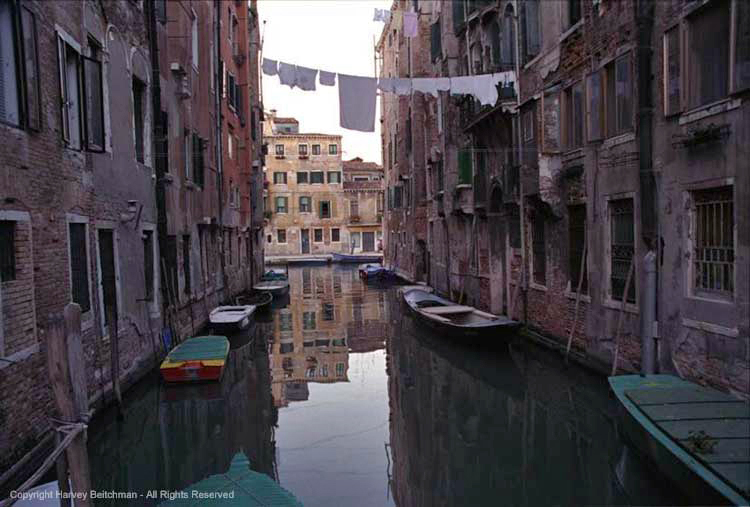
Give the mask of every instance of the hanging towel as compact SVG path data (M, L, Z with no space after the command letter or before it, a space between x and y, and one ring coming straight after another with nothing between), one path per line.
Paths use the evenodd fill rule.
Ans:
M392 25L391 25L394 29L398 30L402 29L402 11L397 11L392 12Z
M264 58L262 64L262 69L264 74L271 76L277 75L278 68L277 70L278 65L277 61Z
M433 78L416 78L412 80L412 87L413 91L417 91L437 97L438 93L437 86L437 80Z
M393 92L399 95L409 95L411 92L411 80L407 78L392 78L393 88Z
M316 79L318 70L299 66L296 66L295 81L296 86L305 91L314 91L316 88Z
M332 72L321 71L319 73L319 81L321 85L328 86L335 86L335 78L336 74Z
M374 8L374 16L373 21L389 22L390 18L390 11L388 10Z
M448 91L451 89L450 78L435 78L436 85L436 89L439 91Z
M279 62L278 67L278 71L279 79L281 84L289 86L293 88L295 86L296 76L296 66L294 65L283 62Z
M394 92L393 83L393 79L391 78L380 78L378 82L378 89L382 91L383 92L393 93Z
M417 36L418 28L418 13L412 12L403 12L403 28L404 36L409 38L413 38Z
M493 105L497 102L498 96L496 85L500 79L499 75L491 74L480 75L475 76L474 95L477 100L483 105Z
M374 132L376 103L377 80L373 78L338 74L339 103L340 111L340 127L365 132Z
M474 76L462 76L458 77L450 77L450 89L451 95L464 95L468 94L473 95L474 93Z

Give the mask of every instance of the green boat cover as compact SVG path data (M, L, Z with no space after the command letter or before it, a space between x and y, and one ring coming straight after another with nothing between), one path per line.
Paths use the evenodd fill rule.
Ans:
M201 336L191 338L176 347L169 353L168 357L170 362L174 362L200 360L212 360L225 359L228 353L229 347L229 340L223 336Z
M159 506L182 507L192 507L196 506L207 507L303 507L302 503L268 476L251 470L248 458L241 452L234 456L227 472L210 476L180 492L179 498L162 501Z

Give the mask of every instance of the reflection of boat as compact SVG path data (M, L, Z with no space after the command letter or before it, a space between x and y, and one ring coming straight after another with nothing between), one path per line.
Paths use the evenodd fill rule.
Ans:
M288 270L283 271L275 268L272 268L267 271L261 276L261 281L271 281L284 280L288 280Z
M284 279L280 279L276 280L262 281L253 286L253 289L257 291L267 292L271 293L274 298L276 298L285 294L289 292L289 284L288 280Z
M366 265L359 268L359 274L361 279L368 281L394 281L398 279L398 277L395 272L379 265Z
M334 262L347 263L357 263L378 262L382 262L383 255L377 254L350 254L332 253Z
M188 339L171 350L160 367L160 371L165 381L170 382L188 382L193 381L216 380L220 379L223 373L229 349L229 340L223 336L201 336Z
M220 306L211 311L209 315L209 320L212 325L223 328L245 329L250 323L250 318L256 309L255 305L241 305L239 306Z
M236 297L236 303L240 305L252 305L256 307L256 312L267 310L270 306L270 304L273 299L273 295L269 292L252 292L242 294Z
M267 475L251 470L248 458L241 452L234 455L228 470L223 473L212 475L190 486L186 489L174 493L174 499L166 500L157 505L163 506L174 505L220 505L228 507L245 506L301 507L302 503ZM203 501L195 502L195 498L203 498Z
M694 502L704 504L724 504L747 505L750 498L750 450L747 443L750 436L750 404L715 390L703 387L674 376L661 375L628 375L609 377L609 384L624 409L623 426L626 433L637 449L648 456L658 468L665 475Z
M520 327L520 323L506 317L493 315L469 306L457 305L450 301L420 289L413 289L403 293L404 300L414 315L423 323L435 330L452 338L459 339L472 339L481 338L488 339L509 336Z

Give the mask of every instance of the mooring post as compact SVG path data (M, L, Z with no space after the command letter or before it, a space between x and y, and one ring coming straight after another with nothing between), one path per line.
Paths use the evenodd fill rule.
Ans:
M50 316L47 335L47 360L49 376L58 412L64 422L71 424L87 422L87 390L85 374L85 364L81 339L81 307L73 302L65 307L64 317ZM86 431L81 431L70 443L65 451L73 492L80 494L86 493L86 498L77 498L76 507L90 507L92 504L87 494L92 490L86 442Z
M656 254L653 250L649 250L644 257L643 263L645 284L644 289L644 299L641 312L641 320L640 324L641 338L641 374L655 374L655 343L653 329L656 316Z

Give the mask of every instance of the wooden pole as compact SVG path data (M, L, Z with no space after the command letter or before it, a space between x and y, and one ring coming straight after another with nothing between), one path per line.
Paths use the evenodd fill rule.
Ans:
M70 507L71 503L70 498L70 483L68 479L68 471L67 460L65 454L61 453L56 462L56 472L58 485L58 489L62 494L59 499L59 503L60 507ZM56 447L60 446L62 442L62 438L59 431L55 431L55 443Z
M571 348L574 331L577 326L579 305L581 296L582 285L586 266L587 246L586 236L584 233L584 244L583 253L580 265L579 278L577 286L576 301L575 300L574 319L571 328L567 344L565 360L567 364L569 353Z
M615 348L611 376L615 375L617 367L619 351L619 341L623 319L632 276L634 269L634 258L631 258L631 260L624 290L622 297L622 302L620 312L618 318L618 322L615 337Z
M73 423L87 421L87 389L85 375L85 363L81 341L81 307L73 302L66 306L64 319L58 316L50 316L47 335L47 366L57 409L63 421ZM86 497L77 499L76 507L90 507L92 504L87 494L92 490L86 442L86 432L81 430L70 442L66 450L67 459L73 492L82 494L86 492Z
M106 309L108 318L108 324L110 339L110 344L111 374L113 390L118 408L119 415L122 416L122 399L120 387L119 370L119 346L118 331L117 312L115 306L111 306Z

